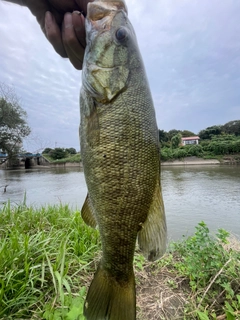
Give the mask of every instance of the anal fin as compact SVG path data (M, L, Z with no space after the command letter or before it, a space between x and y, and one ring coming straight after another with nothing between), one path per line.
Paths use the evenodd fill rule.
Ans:
M85 200L85 201L81 210L81 215L85 223L90 226L94 228L96 228L97 224L95 217L93 211L94 213L93 207L90 199L88 194Z
M150 207L148 215L145 221L142 226L142 229L138 233L138 243L140 248L144 255L149 261L153 261L158 259L164 254L166 250L167 234L167 230L165 213L163 200L161 191L160 182L158 182L156 187L151 206Z

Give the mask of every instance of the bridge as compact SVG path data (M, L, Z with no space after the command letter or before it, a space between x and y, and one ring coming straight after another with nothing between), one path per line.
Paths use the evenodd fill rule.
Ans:
M38 153L32 153L26 152L28 153L21 153L17 155L14 159L8 159L8 155L5 153L0 152L0 168L4 169L17 168L22 168L29 169L38 166L43 165L41 166L48 165L48 160L43 157L42 154Z

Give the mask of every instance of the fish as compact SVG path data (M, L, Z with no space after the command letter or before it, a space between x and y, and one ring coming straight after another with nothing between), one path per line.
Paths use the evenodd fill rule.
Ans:
M122 0L96 0L88 4L85 23L86 35L86 45L82 73L82 85L80 95L80 142L83 167L88 193L81 211L83 220L91 227L98 227L102 248L102 258L88 290L84 305L84 315L87 320L136 320L136 300L135 279L133 265L136 242L148 260L153 261L162 256L166 249L166 237L167 233L166 220L160 182L160 149L157 124L153 102L142 58L139 50L135 32L129 19L126 3Z

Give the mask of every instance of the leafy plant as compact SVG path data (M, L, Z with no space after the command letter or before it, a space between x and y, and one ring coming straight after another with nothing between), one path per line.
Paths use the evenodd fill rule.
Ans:
M175 248L179 253L181 255L182 259L176 266L180 272L189 277L190 281L190 285L194 291L200 286L205 287L211 277L213 276L216 269L219 269L226 263L227 259L223 248L221 244L217 242L210 236L208 228L204 222L200 222L196 228L195 236L190 237L183 243L176 244ZM219 230L218 236L220 237L221 241L225 243L226 239L229 234L223 230Z
M200 222L196 228L195 234L181 242L174 244L174 251L179 258L174 264L174 266L180 274L188 279L190 287L195 296L196 302L196 314L199 320L217 319L215 312L208 312L205 307L210 304L215 305L216 311L224 310L227 319L237 320L240 308L239 300L240 282L240 273L239 252L232 250L227 251L224 247L228 242L229 233L223 229L219 229L215 237L211 235L207 226L204 222ZM225 305L221 307L221 302ZM194 307L191 305L190 310Z
M53 308L52 302L48 303L46 306L46 310L43 314L43 319L48 320L57 320L61 319L68 320L85 320L85 318L83 314L83 309L85 298L86 292L86 288L82 287L75 297L71 295L72 294L62 296L64 297L63 301L61 301L61 307L57 308Z

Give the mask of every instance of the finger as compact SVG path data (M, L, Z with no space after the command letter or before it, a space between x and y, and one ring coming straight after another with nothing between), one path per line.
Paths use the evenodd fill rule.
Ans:
M48 11L47 11L45 15L45 29L46 35L50 43L51 43L55 50L59 55L63 57L67 57L67 54L62 41L61 32L59 27L53 15Z
M86 46L86 40L85 23L85 19L83 15L78 11L74 11L72 14L72 22L75 32L76 36L78 40L84 49Z
M87 6L89 2L93 2L93 0L75 0L75 1L78 5L80 9L84 15L85 17L87 14Z
M77 3L76 4L75 0L48 0L52 6L63 13L68 12L72 12L74 10L79 10Z
M54 18L57 24L58 24L60 28L61 30L61 27L63 19L65 12L63 13L61 13L57 10L53 8L51 10L52 15Z
M84 49L78 39L75 33L72 20L72 14L68 13L66 13L64 17L64 19L62 29L62 35L63 43L69 59L73 65L76 69L81 70L82 68L83 59L84 53Z

